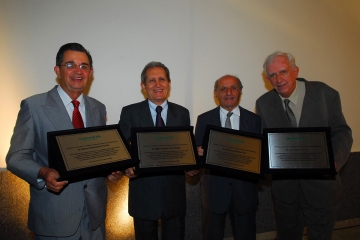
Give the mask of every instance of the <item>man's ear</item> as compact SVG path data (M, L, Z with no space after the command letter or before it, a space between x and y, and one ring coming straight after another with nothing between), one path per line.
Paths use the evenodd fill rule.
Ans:
M60 67L59 66L55 66L54 69L54 71L59 79L60 79Z
M297 79L298 77L299 72L299 68L297 65L294 70L295 76Z

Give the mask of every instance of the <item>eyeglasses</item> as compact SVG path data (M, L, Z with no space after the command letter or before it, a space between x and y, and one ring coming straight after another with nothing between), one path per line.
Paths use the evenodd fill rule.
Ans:
M68 69L77 69L78 66L79 66L81 70L86 70L90 69L90 66L87 64L82 64L78 65L74 63L72 62L68 62L68 63L63 64L65 65L60 65L58 66L63 66L67 68Z

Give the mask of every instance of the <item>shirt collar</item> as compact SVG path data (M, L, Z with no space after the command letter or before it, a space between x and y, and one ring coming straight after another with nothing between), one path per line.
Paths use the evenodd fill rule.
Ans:
M288 99L295 105L297 105L298 98L299 94L299 90L297 80L296 81L296 86L293 93L287 98L282 97L279 93L279 95L282 100L283 101L285 100L283 99Z
M164 109L166 108L168 104L167 100L164 101L161 105L157 105L149 100L148 99L149 107L156 112L156 107L159 106L160 106Z
M62 101L66 108L70 103L73 107L72 103L72 100L68 95L61 87L62 86L58 85L57 90L60 97ZM85 106L84 101L83 94L82 94L75 100L78 100L80 103L80 108L84 107Z
M234 115L239 116L240 116L240 110L238 106L231 111ZM225 117L229 111L220 106L220 113L224 115Z

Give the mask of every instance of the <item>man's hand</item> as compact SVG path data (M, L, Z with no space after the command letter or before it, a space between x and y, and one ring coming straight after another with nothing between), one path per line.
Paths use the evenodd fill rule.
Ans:
M199 170L191 170L189 171L185 171L188 175L192 177L196 175L201 171Z
M202 146L198 146L200 147L197 147L198 154L199 156L203 156L204 150L203 151Z
M137 174L134 173L135 169L135 167L130 167L132 168L127 168L125 171L125 175L129 178L133 178L137 177Z
M54 169L46 167L43 167L39 170L38 177L44 180L45 182L45 187L50 191L56 192L60 192L68 183L68 181L63 181L59 182L55 179L58 179L60 176L58 172Z
M123 175L123 172L119 171L115 171L117 172L113 172L107 176L108 181L112 182L113 183L114 183L121 179Z

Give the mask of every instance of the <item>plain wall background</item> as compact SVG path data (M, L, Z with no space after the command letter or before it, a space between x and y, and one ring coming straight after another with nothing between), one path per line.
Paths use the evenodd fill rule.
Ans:
M92 53L94 64L94 74L88 95L102 101L107 107L108 119L106 124L117 124L123 106L144 100L140 86L140 74L144 66L150 61L161 61L171 70L172 88L169 100L184 106L190 110L192 125L196 124L197 115L216 107L213 95L213 82L224 74L236 74L242 81L244 87L240 105L254 112L256 99L271 88L263 76L262 65L266 56L277 50L292 52L300 69L299 76L312 81L323 81L340 92L345 117L353 132L354 143L352 151L360 151L360 109L359 78L358 71L360 67L360 0L301 0L216 0L106 0L102 1L88 0L65 0L61 1L41 0L0 0L0 124L1 128L0 149L0 168L6 167L5 160L21 100L32 95L48 91L57 84L54 70L56 53L61 45L70 42L79 42Z

